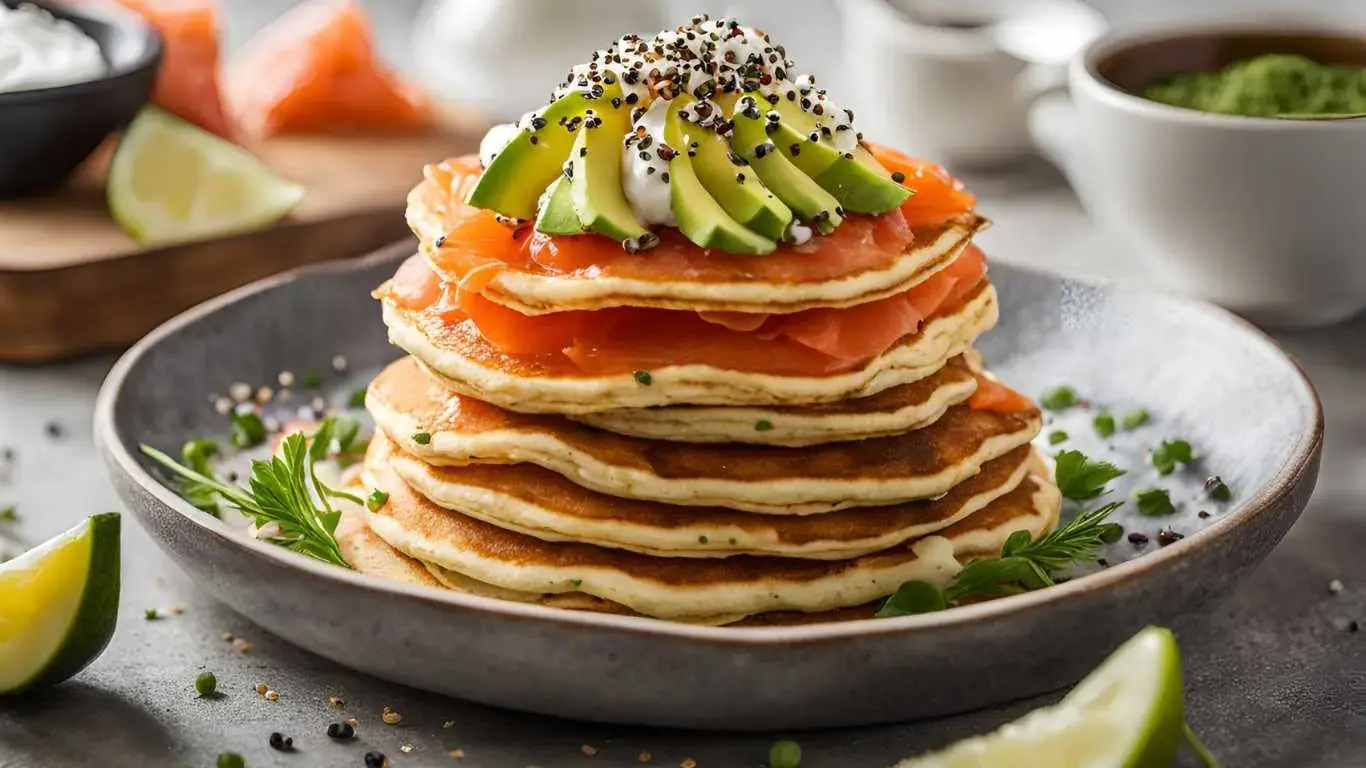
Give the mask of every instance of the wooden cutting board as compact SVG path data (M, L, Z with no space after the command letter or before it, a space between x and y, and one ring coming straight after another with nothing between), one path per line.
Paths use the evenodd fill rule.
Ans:
M281 271L326 260L360 256L409 235L403 216L405 195L421 178L423 164L476 150L484 125L474 117L461 116L433 135L417 137L293 137L272 139L256 151L270 166L306 187L306 197L290 218L266 229L230 238L160 247L143 247L126 235L109 217L105 203L103 181L108 151L92 159L62 191L38 199L0 202L0 362L43 362L130 344L171 316L223 292Z

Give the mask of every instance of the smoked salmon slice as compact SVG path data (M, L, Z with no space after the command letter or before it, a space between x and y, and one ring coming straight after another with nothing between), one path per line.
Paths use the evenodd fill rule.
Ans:
M831 235L815 237L801 246L783 245L764 257L741 256L699 248L673 229L660 229L661 244L651 250L629 254L616 242L598 235L552 236L535 232L529 224L511 228L491 212L467 205L465 200L482 170L476 157L459 157L426 167L423 181L411 202L441 216L443 238L432 262L446 280L458 280L474 268L492 264L530 273L558 276L612 276L643 280L688 280L700 282L770 282L776 284L818 282L887 267L917 239L916 227L935 228L954 216L972 211L976 199L939 166L875 146L874 153L890 170L900 170L915 193L901 209L878 216L850 214ZM931 236L922 228L921 237Z
M971 408L1002 413L1017 413L1030 410L1035 407L1033 402L1024 395L989 377L977 375L978 387L967 403Z
M374 49L370 26L360 6L350 0L305 0L253 37L229 65L226 86L228 99L235 117L247 133L258 138L287 133L408 133L426 131L434 121L430 102L418 88L395 75L379 58Z
M219 87L219 24L216 4L208 0L116 0L119 4L140 15L160 33L163 43L163 58L154 88L152 102L175 115L219 136L232 140L235 130L225 111Z
M701 364L733 370L790 375L819 375L855 369L917 331L928 317L956 309L983 284L987 264L981 251L970 246L954 262L907 292L849 308L808 310L784 315L746 315L627 307L526 316L443 280L419 255L407 260L389 284L388 295L404 309L435 313L445 324L472 323L479 335L504 355L548 355L568 359L582 373L603 374L676 365ZM724 314L726 323L717 323L717 314Z

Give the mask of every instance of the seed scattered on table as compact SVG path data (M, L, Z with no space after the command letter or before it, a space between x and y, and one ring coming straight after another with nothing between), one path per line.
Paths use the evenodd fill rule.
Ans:
M653 757L649 751L642 751L637 758L640 763L649 763Z
M335 708L341 708L345 706L344 700L336 696L332 696L328 698L328 703L330 707Z
M244 382L236 382L231 385L228 391L229 397L234 401L238 403L246 402L250 398L252 393L252 389L250 385Z
M295 375L290 371L286 370L280 372L277 377L277 382L280 387L285 388L292 388L295 382Z
M293 741L292 737L286 737L278 732L272 732L269 737L268 742L270 747L278 751L288 752L293 750Z
M1343 582L1339 579L1333 578L1328 585L1328 589L1331 594L1339 594L1345 589Z
M600 751L595 747L589 744L585 744L580 747L581 753L586 756L592 757L597 755Z
M346 357L342 355L337 355L332 358L331 364L334 370L338 372L341 372L346 370L348 366L348 362Z
M365 768L386 768L389 764L387 758L383 753L376 751L366 752L364 759Z
M274 690L267 690L264 695L264 698L268 701L273 702L278 701L280 697L278 692Z
M415 750L415 746L410 743L405 743L400 746L400 751L405 754L410 754Z
M451 719L443 721L442 728L445 729L449 729L455 727L455 720Z
M448 752L448 755L453 759L458 760L462 760L465 756L465 752L461 749L453 749Z
M396 725L402 722L402 715L398 712L389 707L384 707L381 714L381 718L384 723L388 725Z
M329 738L340 740L345 740L354 738L355 734L354 726L349 723L332 723L327 727L326 734Z
M258 695L263 695L269 690L269 686L264 683L259 683L254 686L254 689Z
M1136 547L1139 548L1146 546L1149 541L1149 537L1146 535L1139 532L1130 532L1127 538L1130 543Z
M685 758L679 763L679 768L697 768L697 762L691 758Z
M240 653L246 654L250 652L252 648L252 644L238 636L231 641L234 649Z

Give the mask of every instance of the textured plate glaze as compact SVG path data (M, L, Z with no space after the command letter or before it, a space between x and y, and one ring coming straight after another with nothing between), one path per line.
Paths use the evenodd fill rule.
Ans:
M632 618L569 612L411 587L332 567L250 539L185 503L159 481L136 449L141 441L172 450L189 437L223 432L223 419L207 406L206 395L234 381L271 381L279 370L326 370L334 353L346 355L353 369L375 369L395 356L368 293L412 250L406 243L360 262L332 264L264 281L194 309L153 332L115 365L100 395L95 425L103 456L122 499L167 553L210 593L267 629L328 658L390 680L478 702L580 719L718 729L782 729L852 725L946 715L1070 685L1141 626L1208 609L1269 552L1305 507L1317 478L1323 418L1316 393L1294 362L1254 328L1217 309L1169 297L1076 283L997 264L991 271L1003 300L1001 324L980 346L1002 378L1033 394L1062 381L1117 411L1141 405L1153 413L1153 424L1102 443L1089 430L1090 410L1064 414L1057 423L1086 451L1105 452L1132 469L1121 492L1159 483L1171 489L1181 511L1161 520L1120 513L1126 527L1151 534L1168 525L1188 535L1170 546L1117 544L1106 554L1113 566L1042 591L930 615L777 629L698 628ZM1163 436L1188 438L1202 455L1196 467L1164 479L1142 466L1143 452ZM1199 485L1206 472L1219 472L1236 492L1230 505L1200 503Z

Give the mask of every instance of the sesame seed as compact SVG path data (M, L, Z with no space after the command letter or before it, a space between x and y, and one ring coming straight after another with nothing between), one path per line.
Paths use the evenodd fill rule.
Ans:
M244 382L235 382L229 388L228 392L233 401L240 403L246 402L251 397L252 389L250 385Z
M250 652L252 648L252 644L249 642L241 638L234 638L232 642L233 649L241 653L245 654Z
M335 708L341 708L345 706L344 700L336 696L328 697L328 703L330 707Z
M295 381L295 375L290 371L286 370L279 373L277 377L277 382L280 387L287 388L292 387Z
M228 397L219 397L214 403L214 410L221 415L226 415L232 411L233 403Z
M260 404L264 405L268 403L273 399L274 391L268 386L262 385L257 391L255 395L255 400Z
M343 355L337 355L332 358L331 363L333 370L337 372L341 372L346 370L348 366L347 358Z
M402 715L396 711L388 707L382 709L381 720L388 725L396 725L402 722Z
M267 685L263 683L259 683L254 686L254 689L258 695L264 695L269 689Z
M466 753L461 749L453 749L448 752L448 755L453 759L460 760L464 758Z
M599 750L591 745L585 744L580 747L581 754L591 757L598 755Z
M1341 580L1335 578L1330 581L1328 585L1328 589L1331 594L1339 594L1344 590L1345 586Z

